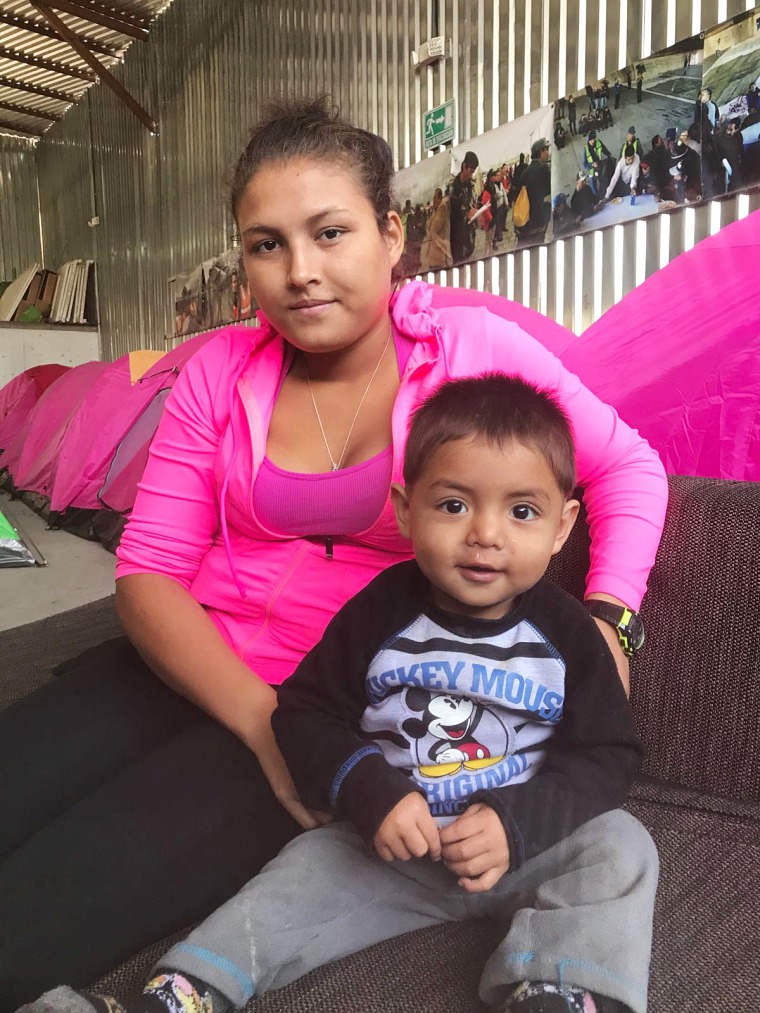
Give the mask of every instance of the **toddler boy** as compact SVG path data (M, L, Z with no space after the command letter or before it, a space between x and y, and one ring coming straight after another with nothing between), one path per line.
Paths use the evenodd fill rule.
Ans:
M584 606L543 577L550 559L565 543L576 519L574 447L568 419L550 396L515 378L491 374L445 384L415 412L406 448L403 485L393 485L392 496L400 529L413 543L416 558L385 570L335 616L320 642L279 689L279 706L272 718L276 737L305 805L332 813L337 821L299 836L252 881L159 962L159 975L127 1010L221 1013L341 956L413 929L474 916L497 916L511 926L483 970L479 996L497 1013L645 1013L657 858L650 836L636 820L620 810L643 753L613 658Z

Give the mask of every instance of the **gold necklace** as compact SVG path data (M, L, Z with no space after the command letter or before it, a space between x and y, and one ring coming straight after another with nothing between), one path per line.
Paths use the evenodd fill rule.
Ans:
M304 357L304 362L310 394L315 413L331 465L331 471L336 471L340 469L357 419L360 411L382 362L390 342L391 332L389 331L383 350L363 393L354 415L339 458L336 462L332 455L320 414L315 399L307 363Z

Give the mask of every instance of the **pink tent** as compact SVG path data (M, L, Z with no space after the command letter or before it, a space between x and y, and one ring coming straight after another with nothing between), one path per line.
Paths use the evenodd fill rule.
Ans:
M142 420L140 430L145 432L145 418L153 420L144 448L145 455L133 481L132 500L147 457L147 447L155 430L166 395L187 359L210 338L211 334L203 334L182 344L159 359L140 378L133 382L129 353L112 363L93 385L79 406L62 443L53 487L50 493L51 511L61 512L67 508L99 509L102 505L98 496L118 448L129 432Z
M59 452L69 426L81 402L100 375L109 369L110 363L89 362L70 369L51 385L43 395L0 459L0 465L7 467L17 489L33 491L48 496L52 488Z
M61 511L70 506L95 509L99 507L96 494L117 442L155 393L154 384L132 381L130 355L126 354L113 362L95 381L79 405L60 448L54 483L50 493L50 507L52 511Z
M57 364L47 364L33 367L16 376L0 390L0 452L8 445L31 412L39 399L51 384L67 371L69 367Z
M146 465L150 444L155 433L167 398L171 390L168 386L160 389L122 438L114 452L106 474L97 493L99 505L119 513L128 513L134 505L138 485Z
M614 405L623 419L641 432L660 453L668 473L749 481L760 481L760 300L758 296L758 266L760 262L760 210L704 240L653 275L608 311L562 354L564 363L604 400Z

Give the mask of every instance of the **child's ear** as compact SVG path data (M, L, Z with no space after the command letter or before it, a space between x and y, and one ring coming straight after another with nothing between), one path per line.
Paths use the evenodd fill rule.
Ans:
M580 506L580 502L574 499L570 499L565 502L560 519L557 533L552 551L552 555L557 554L563 547L572 530L578 515Z
M400 483L391 483L391 497L398 527L402 535L407 539L411 539L409 524L409 502L406 488Z

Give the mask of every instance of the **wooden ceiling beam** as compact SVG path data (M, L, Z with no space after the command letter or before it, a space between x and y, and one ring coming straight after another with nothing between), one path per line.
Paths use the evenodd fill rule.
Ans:
M35 57L25 52L0 45L0 59L4 59L22 63L68 77L91 82L95 80L95 76L87 71L65 65L56 61Z
M98 60L85 46L73 30L68 26L45 4L33 0L29 0L31 6L40 13L59 34L75 51L81 58L147 128L153 134L158 134L158 125L146 110L142 108L123 86Z
M54 0L48 6L60 12L67 13L94 24L98 25L140 41L146 40L149 34L148 29L124 13L117 13L104 6L69 0Z
M60 115L52 113L39 111L30 107L26 107L4 101L0 101L0 109L17 113L21 115L47 120L51 122L59 122L62 118Z
M69 93L47 88L37 85L29 85L28 83L15 80L4 76L0 76L0 87L4 87L17 90L23 92L48 98L61 102L72 104L76 102L79 97Z
M0 12L0 23L47 38L59 38L58 34L46 25L21 17ZM119 57L119 50L112 48L92 39L81 37L83 41L91 51L115 58Z
M23 128L11 122L0 119L0 131L6 130L14 132L25 136L38 138L42 137L44 132L43 130L35 131L28 128Z

